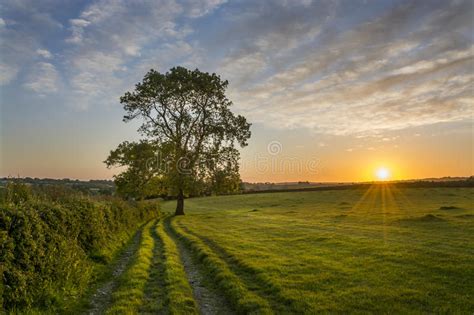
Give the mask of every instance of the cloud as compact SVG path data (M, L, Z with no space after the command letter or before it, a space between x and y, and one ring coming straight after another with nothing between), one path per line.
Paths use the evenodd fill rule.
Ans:
M33 70L29 75L27 79L23 86L28 89L32 90L40 95L44 95L50 93L57 92L59 84L59 76L58 72L53 64L45 62L38 62Z
M84 28L88 26L90 23L89 21L82 19L72 19L69 21L70 25L71 35L70 37L66 39L66 42L78 44L82 42L84 30Z
M36 52L37 54L46 59L49 59L53 57L51 53L48 50L44 49L37 49Z
M305 41L305 35L291 50L292 60L278 53L265 54L265 71L256 72L246 71L239 77L250 76L244 80L253 84L241 87L238 78L234 81L238 91L234 92L235 104L254 121L278 128L309 128L323 133L340 134L361 133L372 130L402 129L408 127L446 121L466 120L471 117L474 98L472 87L473 53L472 39L467 38L471 24L469 2L460 2L444 6L439 3L431 8L421 4L399 5L378 16L337 32L325 29L323 24L318 25L322 29L313 40ZM264 45L260 47L254 45L243 54L233 57L236 64L250 56L263 55ZM273 38L270 33L257 28L251 38ZM318 44L307 50L309 44L313 41ZM338 11L333 17L337 20L342 13ZM282 35L289 29L283 27ZM447 23L453 27L447 31ZM304 19L297 22L305 25ZM253 70L250 62L246 65ZM233 60L228 60L228 64L233 64ZM309 12L315 8L306 8Z
M4 1L1 6L3 16L0 22L0 40L1 46L0 61L1 65L0 84L4 84L12 82L16 84L19 88L19 95L25 91L21 87L21 82L13 82L16 80L22 80L21 76L22 72L28 72L33 66L38 57L38 51L43 49L42 41L52 40L62 29L62 24L55 19L49 11L57 7L53 2L24 1Z
M146 0L132 3L124 0L99 0L88 3L78 12L69 10L78 8L73 2L64 2L53 0L39 3L31 0L7 1L1 8L7 19L0 21L0 34L2 42L1 69L1 85L15 80L18 73L23 83L18 84L35 93L40 90L51 92L55 91L53 78L60 75L63 81L65 103L84 108L94 105L118 103L118 97L144 75L143 69L149 70L151 65L146 63L151 60L157 60L156 51L171 51L167 67L175 62L176 56L192 56L195 62L198 58L193 52L188 53L192 44L185 39L193 31L186 21L203 17L211 13L226 1L214 0L158 0ZM55 61L57 68L52 65L48 66L44 63L36 63L38 56L49 60L53 55L57 57ZM59 21L63 21L65 16L69 17L65 29ZM42 80L37 75L41 72L47 73L47 77ZM16 27L5 28L5 21ZM47 43L52 43L52 47L47 47ZM165 63L160 58L160 65Z
M226 0L186 0L188 1L184 1L183 6L185 8L186 12L187 15L194 18L200 17L210 13L211 12L218 7L226 2Z
M55 0L44 2L13 2L6 5L5 25L0 29L2 39L1 84L25 80L24 86L33 92L40 90L55 91L55 79L42 81L38 72L49 73L49 78L60 78L64 86L66 103L85 109L93 105L118 103L118 97L128 90L151 68L164 72L173 66L183 65L217 73L230 81L229 96L234 101L235 109L253 121L277 128L305 128L328 134L364 134L372 131L398 129L447 121L465 120L472 118L473 92L473 74L472 1L395 2L347 1L251 1L239 3L216 0L145 0L133 3L123 0L98 0L86 5L78 12L68 12L65 27L58 21L64 21L64 14L58 11ZM39 55L46 59L54 55L54 65L36 64ZM10 27L10 16L22 16L16 27ZM47 47L54 37L55 44Z
M156 55L158 51L178 49L185 51L191 46L182 39L189 34L190 30L186 25L177 25L175 20L185 12L182 5L171 0L153 1L142 1L138 3L131 3L127 1L118 1L100 0L86 7L77 17L69 21L71 34L67 41L72 45L68 59L71 66L68 75L72 93L76 95L74 103L78 103L83 108L98 102L110 104L118 104L118 97L134 84L144 73L143 69L148 70L153 66L149 64L152 54ZM177 51L173 56L174 58L182 52ZM209 3L209 10L213 7Z
M245 84L248 79L261 72L266 67L266 63L264 55L260 53L253 54L248 54L234 58L224 58L218 68L221 75L232 82L234 86L240 86Z
M0 85L5 85L11 82L16 76L19 70L17 67L1 63L0 64Z
M126 55L137 56L141 48L145 45L151 44L158 39L171 35L179 34L174 20L183 9L180 5L171 0L153 1L143 1L139 3L131 3L127 1L118 1L100 0L88 6L80 13L78 17L69 20L70 25L71 35L67 40L71 43L83 45L90 49L123 53Z

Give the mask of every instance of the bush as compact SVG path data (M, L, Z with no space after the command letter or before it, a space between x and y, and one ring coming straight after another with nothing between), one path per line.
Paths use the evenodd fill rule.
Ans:
M59 188L37 191L24 185L16 183L8 185L0 201L0 259L3 285L0 290L4 310L21 310L34 308L57 308L71 300L75 300L83 294L93 278L94 265L110 262L118 246L118 235L126 232L129 236L142 223L157 216L158 211L156 203L129 203L115 198L93 199L74 192Z

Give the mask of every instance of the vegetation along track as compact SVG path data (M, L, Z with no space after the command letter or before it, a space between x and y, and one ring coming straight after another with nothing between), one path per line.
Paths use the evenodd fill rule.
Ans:
M103 300L93 302L99 306L89 313L126 314L228 314L234 313L226 301L225 297L220 295L205 277L205 269L198 261L190 250L170 227L170 218L166 217L147 223L141 232L141 237L136 242L138 248L130 255L127 269L113 279L114 283L108 290L107 301L101 304Z
M177 234L182 241L188 246L206 271L208 276L223 293L237 313L253 313L268 314L273 313L271 304L262 293L252 287L249 287L247 283L236 274L231 269L227 263L199 238L185 231L174 222L170 226L172 231Z
M292 312L305 313L307 309L305 305L285 295L280 288L258 270L243 263L209 240L191 231L179 223L179 218L167 216L147 223L128 250L128 263L123 263L122 269L107 286L107 290L102 299L96 299L90 304L96 307L89 314L105 313L110 314L216 314L251 313L264 314Z
M86 314L102 314L107 307L112 303L112 292L117 288L118 284L118 280L127 267L130 263L139 246L140 241L142 233L142 230L138 230L127 247L119 256L113 266L110 279L100 286L92 296L89 302L89 308Z
M170 235L172 240L177 244L183 266L187 276L188 281L192 288L194 297L197 303L200 314L233 314L235 313L229 306L224 297L217 293L216 287L211 285L209 281L206 281L205 269L199 263L187 246L186 246L169 227L169 220L166 220L165 228L166 232Z
M186 238L190 241L194 242L194 246L205 248L227 265L230 271L240 278L244 284L250 290L256 293L265 299L270 303L272 310L283 313L291 312L304 313L309 312L309 306L303 302L289 296L276 284L260 270L244 262L227 252L217 244L211 240L198 234L193 232L183 225L175 223L174 226L175 230L180 232L181 237Z
M140 247L134 254L133 261L127 270L119 277L119 285L113 293L112 296L112 305L108 308L106 313L113 314L135 313L142 304L143 302L145 285L149 277L150 267L152 263L154 242L150 230L156 221L151 221L145 225L141 235Z

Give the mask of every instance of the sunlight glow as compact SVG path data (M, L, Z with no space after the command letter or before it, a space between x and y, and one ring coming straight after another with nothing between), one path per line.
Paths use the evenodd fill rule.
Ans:
M387 168L383 167L376 169L376 176L378 180L387 180L390 176L390 172Z

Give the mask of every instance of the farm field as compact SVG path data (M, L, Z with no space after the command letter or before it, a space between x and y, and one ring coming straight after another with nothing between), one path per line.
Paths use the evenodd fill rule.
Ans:
M474 244L472 240L474 228L473 190L468 188L416 188L404 189L382 184L363 190L353 190L277 193L186 199L187 215L166 220L167 231L174 241L184 246L197 258L196 263L206 277L206 285L224 297L231 308L239 312L278 313L347 312L451 312L471 313L474 309ZM175 202L167 202L162 207L165 212L174 210ZM195 307L199 308L199 300Z

